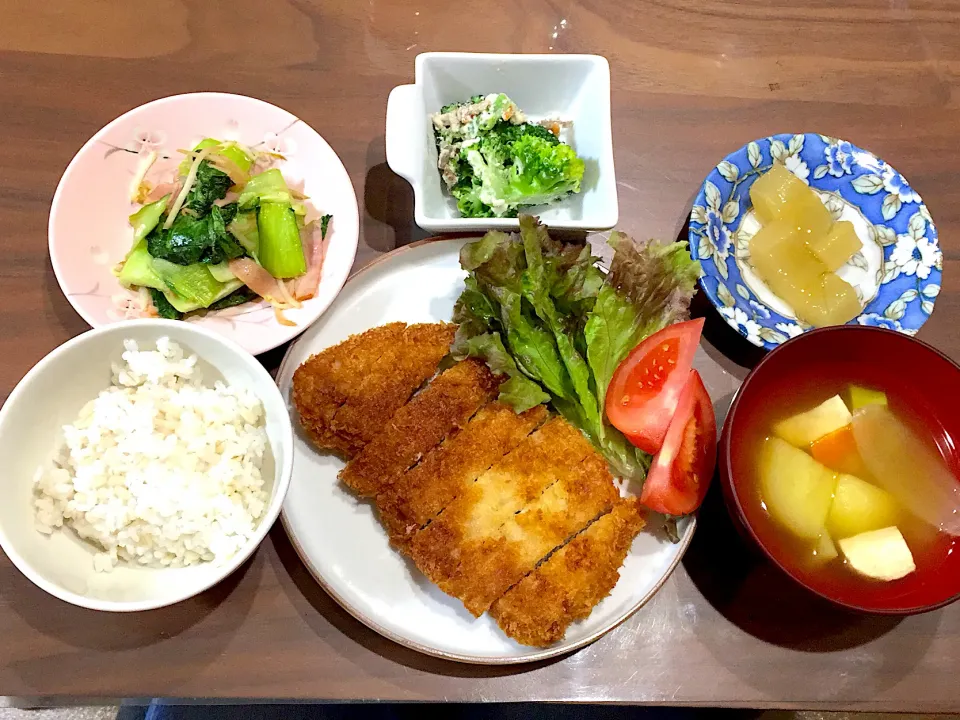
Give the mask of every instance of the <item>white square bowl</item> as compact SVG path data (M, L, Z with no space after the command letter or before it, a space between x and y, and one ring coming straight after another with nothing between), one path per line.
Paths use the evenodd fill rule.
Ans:
M613 228L618 220L618 200L612 148L609 63L604 57L591 55L484 54L435 52L418 54L415 63L415 84L395 87L388 98L386 125L386 156L391 169L412 184L415 198L415 222L423 229L434 232L461 232L485 229L517 229L518 221L512 218L461 218L454 199L446 190L437 168L438 156L429 116L448 103L462 101L479 94L505 92L533 121L550 118L572 122L563 139L573 146L586 165L581 191L554 205L530 208L547 225L556 229L601 230Z

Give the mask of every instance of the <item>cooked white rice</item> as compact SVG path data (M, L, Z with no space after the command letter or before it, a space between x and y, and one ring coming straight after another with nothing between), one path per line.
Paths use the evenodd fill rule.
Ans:
M241 549L254 532L267 502L261 470L267 446L262 403L251 391L217 382L211 387L202 386L196 356L185 357L181 348L167 338L160 338L154 350L140 350L134 340L125 340L122 364L114 364L112 386L82 408L75 423L63 427L64 443L49 466L38 469L35 490L36 528L47 535L66 525L99 548L92 561L97 571L110 571L120 561L150 567L181 567L208 561L224 561Z

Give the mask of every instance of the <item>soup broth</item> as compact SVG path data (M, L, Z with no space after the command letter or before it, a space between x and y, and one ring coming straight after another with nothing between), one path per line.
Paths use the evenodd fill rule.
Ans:
M743 509L762 543L801 581L842 602L857 605L867 591L877 604L897 605L897 598L908 596L921 598L934 590L926 587L947 564L959 540L911 513L894 493L887 494L882 485L861 462L842 463L829 461L830 453L811 453L808 430L816 434L818 427L837 431L845 422L837 418L836 395L843 399L849 409L851 386L868 391L860 394L860 401L876 402L885 395L888 410L917 436L917 440L942 458L953 475L952 482L956 483L957 471L953 440L926 409L922 398L907 397L888 384L879 383L864 366L857 366L858 373L850 373L851 381L835 381L814 377L790 388L790 392L763 405L764 416L751 425L752 436L745 439L744 446L755 449L741 497ZM776 500L782 510L784 499L791 499L790 491L771 499L769 479L770 443L778 443L783 454L785 439L791 440L790 445L811 457L816 455L835 480L845 472L882 490L875 495L893 496L896 508L880 507L878 517L889 518L902 536L912 556L915 569L896 579L888 580L870 578L855 570L838 541L824 524L823 534L832 540L825 546L821 537L815 536L817 519L825 506L831 508L837 494L822 498L823 488L830 482L819 475L811 487L822 496L813 502L812 513L786 523L781 513L771 511L770 502ZM779 460L778 481L789 480L791 473L816 472L816 465L801 458L802 470L787 469L780 454L774 460ZM813 423L795 423L785 431L783 421L818 407L818 416ZM765 461L768 485L764 484Z

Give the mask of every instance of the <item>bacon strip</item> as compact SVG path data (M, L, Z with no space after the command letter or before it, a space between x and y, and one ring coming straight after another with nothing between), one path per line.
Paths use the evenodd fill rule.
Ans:
M278 280L271 275L261 266L250 258L244 257L235 259L229 261L228 266L237 277L254 292L269 301L274 302L280 301L285 296Z
M170 196L166 205L169 207L173 200L179 193L181 187L179 183L167 182L163 182L154 187L150 192L145 199L145 204L155 202L168 195Z
M316 231L303 240L304 254L307 259L308 268L306 273L297 280L294 296L299 300L304 300L314 297L317 292L321 276L323 263L331 232L329 225L326 237L318 238Z

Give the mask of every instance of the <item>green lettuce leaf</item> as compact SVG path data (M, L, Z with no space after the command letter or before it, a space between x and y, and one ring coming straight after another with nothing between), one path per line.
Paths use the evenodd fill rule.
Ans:
M608 423L605 423L605 433L603 437L597 444L608 461L620 477L631 479L642 479L649 468L653 457L636 447L618 430Z
M584 246L572 264L566 265L553 258L548 258L547 262L551 269L553 280L550 292L560 313L582 321L591 309L592 310L604 281L604 275L595 265L596 258L592 256L589 246Z
M454 319L459 326L452 350L455 358L482 357L495 373L509 376L500 388L500 399L519 412L548 401L554 409L582 430L620 476L638 480L644 477L651 459L604 419L606 391L616 367L639 342L667 325L686 318L699 273L699 264L690 258L686 243L637 242L618 232L609 239L615 254L608 274L599 270L587 244L559 242L534 217L520 215L520 235L493 231L462 248L461 265L468 273L463 291L455 306Z
M577 401L577 418L587 425L588 432L600 439L603 435L603 426L596 396L591 386L590 367L577 349L575 338L576 328L574 323L565 323L556 308L550 292L551 282L548 277L542 249L550 247L551 241L545 227L539 224L536 218L524 214L520 219L520 232L523 244L527 268L522 277L523 297L529 301L540 320L552 333L557 349L575 394L572 398L569 393L564 395L565 399Z
M522 296L505 288L493 288L493 292L501 307L501 320L506 333L506 342L511 354L515 357L520 368L530 377L540 382L553 395L565 398L573 398L574 390L553 338L551 332L543 327L533 313L525 310Z
M587 347L587 358L595 379L598 399L602 408L610 381L616 369L629 352L642 340L666 326L686 319L699 275L699 263L691 259L685 242L677 242L664 245L656 241L636 241L621 233L613 232L608 243L614 248L614 255L608 275L587 318L584 330Z
M498 304L482 291L475 276L471 275L465 279L465 288L459 297L454 309L453 320L461 325L474 322L481 328L479 332L500 329L500 310Z
M461 249L460 260L463 268L474 273L479 284L491 287L506 287L516 292L520 291L520 278L524 268L523 247L516 237L497 231L491 231L478 241L466 245Z
M512 406L516 412L523 412L537 405L549 402L550 397L538 383L525 376L519 369L516 363L504 346L498 332L482 334L467 338L458 337L451 349L454 359L461 360L467 357L473 357L483 359L495 375L507 375L509 379L500 386L499 400Z

